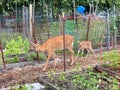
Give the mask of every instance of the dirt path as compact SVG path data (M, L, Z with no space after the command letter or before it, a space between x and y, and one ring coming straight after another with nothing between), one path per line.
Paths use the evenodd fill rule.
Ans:
M13 69L4 71L5 70L1 70L0 73L0 88L3 87L7 87L11 85L20 84L28 82L28 83L30 82L34 82L36 81L38 77L45 75L47 75L47 74L51 69L55 71L56 73L61 72L65 69L63 68L64 66L63 60L61 60L59 61L58 59L57 63L56 68L53 68L53 66L54 62L52 60L49 64L49 66L48 66L46 71L44 72L42 71L43 65L44 64L37 64L37 62L33 65L27 65L23 67L17 67ZM96 59L92 56L90 56L88 60L82 59L84 60L80 60L78 57L78 60L76 60L73 66L72 65L71 67L69 62L66 62L66 71L68 71L76 68L77 64L78 63L79 63L81 67L85 67L91 65L93 66L97 64L100 64L97 59Z

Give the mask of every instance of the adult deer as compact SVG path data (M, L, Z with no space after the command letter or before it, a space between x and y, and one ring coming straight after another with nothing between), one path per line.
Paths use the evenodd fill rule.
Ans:
M84 49L87 49L89 55L89 51L90 49L95 57L96 57L96 55L92 47L92 45L91 41L85 41L79 42L78 40L79 46L78 45L79 48L77 56L77 58L80 52L80 49L82 49L82 54L81 59L83 57L83 53Z
M56 54L55 56L55 51L64 49L63 44L63 36L55 36L57 37L50 38L43 44L41 45L37 43L38 44L32 43L31 43L35 50L35 51L42 52L47 52L48 54L48 55L45 65L43 69L43 71L45 71L47 67L49 59L51 59L49 58L53 56L51 55L54 55L54 68L56 64L55 60ZM70 58L71 64L72 66L74 62L74 55L73 57L74 53L74 49L73 51L72 47L74 43L74 39L73 36L69 35L65 35L65 48L67 48L71 53L70 57L71 56Z

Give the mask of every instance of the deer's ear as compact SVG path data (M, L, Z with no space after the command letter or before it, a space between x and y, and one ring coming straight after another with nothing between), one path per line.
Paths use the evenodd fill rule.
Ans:
M32 45L34 45L34 43L32 42L29 43Z
M29 43L33 46L35 46L35 43L31 42Z
M42 42L38 41L37 40L38 44L42 44L40 43Z

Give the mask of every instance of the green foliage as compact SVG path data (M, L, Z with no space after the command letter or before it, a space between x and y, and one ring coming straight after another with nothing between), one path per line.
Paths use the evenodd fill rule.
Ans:
M54 78L56 74L54 70L50 69L49 74L48 72L48 77L49 77L51 81L55 79Z
M92 68L91 66L86 69L84 69L80 71L76 70L73 72L65 73L67 72L63 72L60 74L55 75L57 74L53 71L52 71L48 74L49 82L53 84L59 88L59 89L64 90L70 90L68 89L75 90L118 90L118 83L117 79L113 77L108 75L108 74L104 72L102 73L98 73L94 72L93 66ZM105 79L107 80L104 80Z
M54 36L59 35L60 31L59 26L60 28L59 23L60 22L53 22L52 29L52 35Z
M89 72L90 75L89 76L83 75L75 75L71 78L73 78L72 83L73 83L75 88L79 88L77 87L82 88L84 87L85 90L98 90L97 83L98 85L98 81L97 78L99 77L94 76L95 73ZM94 75L92 75L92 74L93 74ZM89 77L89 78L88 79L88 77ZM80 85L82 86L79 86Z
M45 54L41 53L39 53L39 58L42 60L46 60L46 58Z
M19 58L18 55L16 55L12 57L5 56L5 63L9 64L14 63L15 63L19 62Z
M115 17L110 17L110 33L113 34L116 32L116 34L117 34L116 30L117 31L116 19L118 19L114 16Z
M103 53L103 54L102 58L103 56L103 61L106 62L110 63L106 65L114 68L115 68L119 67L120 63L120 55L118 51L116 50L112 50L114 51L111 51Z
M3 48L5 48L5 46L8 40L9 41L12 37L13 39L13 34L5 32L1 32L0 34L0 38L2 43Z
M63 72L62 72L59 77L59 79L61 82L66 80L65 74L67 73Z
M92 43L93 47L96 47L97 48L99 43L104 40L103 39L103 38L105 31L106 26L105 25L105 20L100 19L102 20L91 19L93 18L91 16L91 18L90 22L91 20L90 25L89 36L88 37L89 39ZM86 39L87 30L88 24L88 19L83 20L85 19L78 19L77 30L74 36L76 40L81 41L85 41Z
M52 7L52 11L53 15L60 14L63 10L66 14L70 14L72 12L73 8L73 1L69 0L63 0L59 1L55 0L49 1L51 0L36 0L35 3L36 1L35 5L36 11L40 11L44 14L45 13L46 15L46 11L45 11L46 9L44 9L45 4L47 4L49 8L48 9L50 11ZM102 10L106 10L107 7L109 9L111 7L115 4L118 9L119 9L120 5L120 1L118 0L113 0L115 1L109 0L75 0L75 4L76 6L80 5L84 5L82 6L86 7L86 11L88 12L89 5L91 4L91 5L93 4L95 8L97 4L98 5L98 9ZM15 11L16 9L16 7L15 7L17 3L17 7L22 7L23 5L28 6L33 3L33 0L8 0L4 1L6 0L1 0L0 3L0 13L6 14L10 11Z
M17 85L13 86L9 89L12 90L32 90L33 88L33 86L29 86L29 87L25 85Z
M27 60L32 60L37 59L37 54L34 52L30 52L26 54L25 57ZM41 53L38 53L40 61L41 60L46 60L46 58L45 54Z
M75 67L75 71L80 71L82 68L80 64L78 63L76 63Z
M91 42L95 42L93 43L92 43L94 47L96 47L95 44L99 44L102 40L103 42L103 37L105 34L104 35L106 27L105 24L106 26L105 21L106 20L97 20L99 21L95 20L92 20L91 23L90 28L89 39Z
M118 17L117 15L116 24L118 30L119 36L120 34L120 14Z
M24 41L21 36L19 36L14 39L13 37L10 41L7 41L7 43L5 47L5 54L8 55L12 55L26 53L29 49L29 43L27 39L27 37Z
M118 90L119 86L118 85L118 81L115 79L113 79L113 83L112 90Z

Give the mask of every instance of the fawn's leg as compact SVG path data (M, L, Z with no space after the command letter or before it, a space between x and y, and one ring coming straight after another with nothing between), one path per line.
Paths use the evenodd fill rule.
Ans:
M92 50L92 46L90 49L95 57L96 57L96 55L93 49Z
M80 52L80 48L78 51L78 53L76 59L76 61L78 57Z
M81 59L82 61L83 53L84 49L82 47Z
M56 59L56 54L54 52L54 69L56 65L55 57Z
M87 52L86 59L86 61L89 55L89 49L86 48Z

